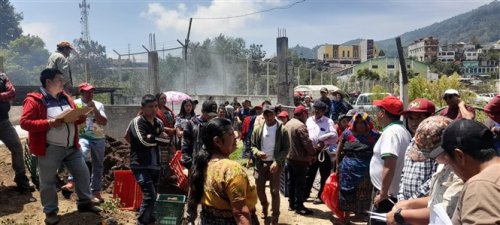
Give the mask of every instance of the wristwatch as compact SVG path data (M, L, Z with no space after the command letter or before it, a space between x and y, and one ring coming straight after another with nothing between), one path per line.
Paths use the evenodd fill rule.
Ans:
M401 208L397 209L397 210L394 215L394 219L397 224L405 224L405 221L402 215L401 214L402 208Z

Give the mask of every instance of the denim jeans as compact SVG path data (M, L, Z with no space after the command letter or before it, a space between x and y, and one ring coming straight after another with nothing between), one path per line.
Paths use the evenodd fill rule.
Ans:
M90 181L88 168L85 163L81 151L73 147L69 148L47 144L45 156L38 156L38 167L40 182L40 195L44 213L58 213L58 202L56 184L56 177L58 168L63 164L74 177L76 194L78 195L77 206L83 206L91 203Z
M106 145L105 139L101 139L91 140L83 138L79 138L79 142L85 161L91 161L92 168L91 181L90 186L92 193L100 192L101 188L103 173L103 165L105 150L105 143Z
M23 157L23 149L20 140L16 131L8 119L0 121L0 139L5 145L11 153L12 165L15 175L14 182L19 185L28 185L29 181L25 173L25 167Z
M139 213L137 220L137 224L141 225L144 224L149 224L155 222L154 211L154 207L156 199L158 184L159 174L160 170L150 169L144 169L132 168L132 171L143 193L143 198Z

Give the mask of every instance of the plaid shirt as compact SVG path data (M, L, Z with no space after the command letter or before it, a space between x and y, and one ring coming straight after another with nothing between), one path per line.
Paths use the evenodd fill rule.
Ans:
M429 195L432 174L435 173L438 164L432 159L427 159L424 161L414 161L406 154L402 176L398 196L397 195L398 200L403 200L414 199L425 196ZM415 143L413 138L408 147L407 154Z

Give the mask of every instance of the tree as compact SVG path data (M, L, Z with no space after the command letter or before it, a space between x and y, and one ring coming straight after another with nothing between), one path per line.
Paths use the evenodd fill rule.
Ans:
M50 53L44 48L45 44L42 39L37 36L26 35L28 36L22 36L10 42L8 46L8 50L5 52L6 64L6 71L14 84L34 85L39 83L38 77L40 72L45 68Z
M21 20L23 19L23 15L20 13L16 13L14 8L11 4L9 0L0 0L0 48L6 48L9 43L14 40L18 38L22 34L22 30L19 25Z
M375 71L371 70L367 68L365 68L357 71L357 77L361 79L378 80L380 80L380 75Z
M256 44L251 44L247 52L248 52L248 57L250 61L251 59L249 66L249 72L253 74L253 78L250 82L250 89L253 90L253 93L261 93L266 90L258 90L257 87L258 81L262 80L261 76L265 70L265 64L263 64L262 59L265 57L266 53L263 49L262 51L262 45Z
M78 85L79 82L85 81L86 72L89 76L89 83L92 80L98 81L104 79L107 73L105 69L110 66L110 59L107 58L105 46L101 45L96 41L92 41L88 42L81 39L75 39L73 42L75 50L72 53L70 60L74 82L73 86L74 85ZM85 66L87 66L87 71L85 71Z
M371 92L374 95L370 95L370 99L372 103L375 100L379 100L384 98L388 92L385 87L378 85L376 85L372 87Z
M450 76L441 76L440 80L434 81L429 81L421 75L415 77L409 80L408 88L409 92L409 100L411 101L417 98L426 98L432 101L437 107L441 107L446 106L446 102L441 98L446 90L451 88L454 89L459 90L461 94L461 98L464 102L471 103L476 96L471 92L459 81L460 75L455 73Z

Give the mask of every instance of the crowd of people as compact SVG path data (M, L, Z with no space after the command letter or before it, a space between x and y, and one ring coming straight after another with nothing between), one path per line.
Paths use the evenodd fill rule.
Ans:
M289 111L280 105L265 101L253 107L250 99L239 103L236 98L219 105L211 98L201 103L201 115L194 114L199 101L188 99L184 100L177 115L167 105L167 96L162 93L142 96L140 113L130 121L124 138L130 143L130 167L143 193L143 199L137 218L137 224L155 224L154 210L161 168L161 146L172 145L182 153L181 163L189 172L189 184L187 210L187 222L194 223L198 217L201 224L259 224L258 215L265 219L269 217L272 225L280 222L280 175L288 172L288 210L300 215L308 215L314 213L303 204L310 196L318 171L320 176L320 186L317 196L313 196L313 204L323 204L323 188L331 173L338 173L339 196L335 203L343 214L339 216L347 223L354 218L368 221L372 224L430 224L437 211L442 210L454 224L500 224L500 218L500 159L499 154L500 118L500 94L483 108L489 119L483 124L475 121L475 109L462 101L457 90L449 89L442 95L448 106L437 115L434 103L426 98L415 98L405 109L402 101L393 95L374 101L375 115L353 109L344 99L344 93L321 88L321 96L316 101L310 96L294 95L295 107ZM97 205L105 201L101 193L105 139L104 130L107 120L103 104L93 99L95 88L87 82L78 85L79 99L74 100L65 89L72 85L69 66L65 61L72 49L68 42L58 44L58 50L49 60L49 67L40 73L40 89L27 95L24 101L20 124L28 133L29 151L36 157L40 184L40 194L46 225L60 222L56 182L58 170L63 165L71 174L63 190L77 193L77 211L98 213L102 210ZM0 118L4 128L0 133L0 137L12 153L12 165L16 175L14 180L20 192L35 191L25 174L21 143L8 119L9 102L15 90L5 74L0 74ZM247 175L245 167L228 157L236 148L238 139L243 143L242 158L248 159L248 165L253 165L253 178ZM72 120L59 116L65 111L76 108L91 109ZM386 221L372 219L369 212L386 213ZM271 199L267 198L265 186L268 181ZM262 207L262 212L255 211L258 201Z

